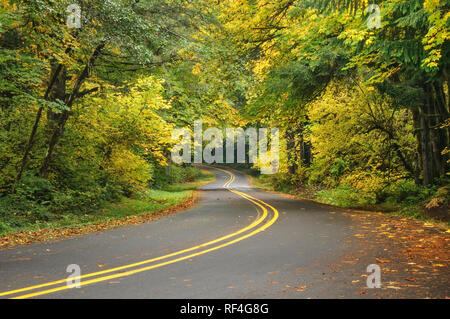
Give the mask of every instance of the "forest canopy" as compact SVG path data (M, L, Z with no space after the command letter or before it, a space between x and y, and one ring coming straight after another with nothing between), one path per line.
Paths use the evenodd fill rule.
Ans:
M262 180L277 189L313 192L316 199L342 206L388 205L393 210L404 204L419 207L448 207L450 102L449 95L449 2L442 0L329 1L325 0L194 0L0 0L0 230L14 228L26 223L60 218L67 211L91 214L104 203L142 195L149 189L159 188L177 178L183 170L171 169L172 130L177 127L192 128L194 120L201 119L206 127L276 127L280 129L280 168L276 174L263 176ZM77 4L81 10L80 28L72 28L68 22L70 4ZM375 4L379 10L368 10L369 4Z

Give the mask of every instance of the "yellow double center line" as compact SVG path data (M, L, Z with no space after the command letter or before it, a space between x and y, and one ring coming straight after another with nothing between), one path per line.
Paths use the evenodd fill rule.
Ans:
M237 231L211 241L193 247L155 258L102 271L87 274L77 277L70 278L70 282L80 279L80 283L67 284L67 279L63 279L46 283L0 293L0 297L3 296L16 295L21 293L57 285L65 284L55 288L47 289L16 296L12 299L24 299L52 293L69 289L79 286L84 286L95 283L135 274L157 268L188 259L214 251L233 244L255 235L271 226L277 219L279 215L278 211L270 205L260 200L242 192L229 188L235 179L235 175L227 170L216 168L216 169L227 173L230 177L223 187L237 195L248 200L258 207L262 209L263 214L248 226ZM120 271L162 260L206 247L239 235L254 228L253 231L216 246L187 255L160 263L136 269L120 272ZM256 227L262 223L268 215L267 206L274 213L268 221L257 228ZM97 276L101 277L85 280L84 279ZM112 273L105 276L99 276Z

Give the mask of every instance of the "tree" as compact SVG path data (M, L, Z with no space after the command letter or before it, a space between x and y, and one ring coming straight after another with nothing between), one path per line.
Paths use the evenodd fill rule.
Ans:
M442 152L449 143L449 130L442 125L448 117L449 109L448 82L448 26L448 3L444 1L400 1L390 0L377 2L381 9L382 29L368 29L367 22L366 1L346 1L340 2L323 0L311 1L290 0L280 1L225 1L224 7L229 14L223 18L228 28L234 32L242 50L253 57L252 67L262 87L257 95L261 102L253 105L266 114L276 114L273 108L268 112L263 111L271 107L261 105L268 101L275 107L294 108L303 114L309 103L321 95L332 79L336 80L362 76L365 83L392 97L392 107L408 108L413 112L417 135L417 150L422 183L428 185L443 177L448 170L447 155Z
M60 139L74 103L79 97L97 91L93 88L82 91L83 85L96 69L99 79L109 81L112 74L117 85L120 78L116 72L148 72L177 58L177 51L190 41L184 34L202 19L195 18L193 13L202 9L182 0L178 1L137 1L125 0L112 2L102 0L94 1L79 1L83 13L82 28L78 30L69 30L65 23L65 11L69 3L65 1L45 1L35 0L21 5L19 10L25 19L31 17L33 25L38 24L46 37L50 37L57 53L56 55L42 45L39 49L44 57L44 61L51 66L47 88L41 100L48 101L58 106L56 114L53 110L49 110L49 124L47 148L40 169L40 176L46 178L55 147ZM38 126L47 103L42 105L38 110L30 136L26 146L16 180L20 179L26 166L29 154L33 146Z

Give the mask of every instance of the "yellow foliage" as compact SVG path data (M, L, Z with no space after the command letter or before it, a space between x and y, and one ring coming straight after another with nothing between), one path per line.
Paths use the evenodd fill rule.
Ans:
M345 176L342 180L342 183L345 185L351 186L364 192L369 193L375 193L383 189L386 185L386 179L379 175L376 175L370 172L358 171L360 172L353 172L349 175Z
M392 111L388 100L369 88L355 89L333 82L320 99L312 103L308 115L311 121L310 132L310 139L316 164L315 171L315 181L323 180L331 174L335 177L335 181L369 192L375 192L382 189L387 182L400 178L406 172L403 164L398 157L398 148L406 158L412 158L415 151L415 139L411 122L411 115L405 110Z
M151 167L144 159L134 154L129 150L123 147L119 148L114 148L112 151L111 156L107 164L108 166L107 172L110 178L133 190L144 190L149 180L151 180Z

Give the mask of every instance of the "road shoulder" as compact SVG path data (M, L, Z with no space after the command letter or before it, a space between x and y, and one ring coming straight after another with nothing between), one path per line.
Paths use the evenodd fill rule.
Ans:
M192 208L197 202L200 192L199 187L214 182L215 176L209 175L205 175L208 176L189 184L189 189L184 189L178 192L181 195L168 205L157 205L148 209L145 213L141 212L142 208L136 209L130 202L126 202L115 203L108 205L108 210L116 209L122 211L125 216L118 218L100 217L98 221L89 221L84 224L67 226L44 227L40 229L32 230L24 230L0 236L0 250L7 249L21 245L25 245L37 242L45 242L51 240L57 240L90 233L107 230L129 225L137 225L155 221L172 214ZM141 200L139 204L145 203L145 200ZM99 215L103 214L101 209Z

